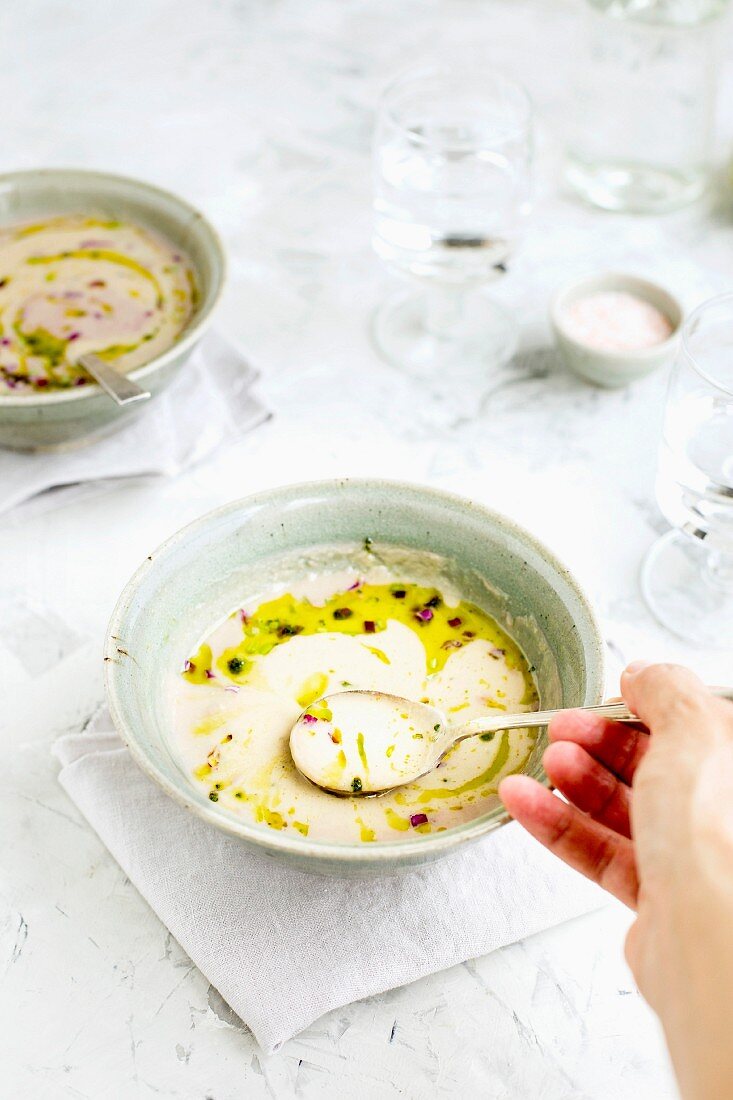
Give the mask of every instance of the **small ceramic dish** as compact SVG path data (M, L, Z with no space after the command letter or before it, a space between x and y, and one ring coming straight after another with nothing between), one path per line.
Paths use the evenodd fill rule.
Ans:
M136 761L167 793L197 816L267 855L285 860L300 869L343 875L383 874L413 868L475 842L509 819L500 804L474 820L420 839L367 843L321 841L243 820L220 802L211 802L203 785L196 785L172 751L171 716L163 686L173 670L178 671L199 638L240 603L254 572L274 565L282 556L307 551L315 546L362 545L367 536L379 543L432 552L452 562L468 580L466 595L506 624L535 668L543 706L572 706L598 703L603 696L603 641L590 604L570 572L533 536L509 520L475 503L424 487L394 482L345 480L296 485L263 492L210 513L179 532L149 556L125 588L111 619L105 648L106 688L113 721ZM547 736L542 730L525 770L545 783L541 760Z
M608 273L582 279L561 290L551 303L550 316L555 337L564 359L570 369L585 380L600 387L611 388L621 387L647 375L669 362L676 352L684 313L678 301L661 286L634 276L617 273ZM568 330L564 320L568 308L579 299L600 292L624 292L645 300L665 315L673 330L667 339L652 346L633 350L603 350L580 342Z
M188 358L209 325L224 283L226 263L222 245L213 227L197 210L175 195L138 180L91 171L59 169L46 169L0 174L0 225L12 225L55 215L85 212L104 214L153 229L187 254L194 268L199 300L190 322L170 348L128 374L154 396L161 392ZM120 419L135 415L140 406L120 408L94 383L78 388L25 395L4 395L0 397L0 446L20 450L59 450L90 441L112 428Z

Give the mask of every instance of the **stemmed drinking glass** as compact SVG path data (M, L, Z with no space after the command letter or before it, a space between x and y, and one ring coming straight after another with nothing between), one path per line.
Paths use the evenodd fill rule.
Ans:
M733 648L733 294L726 294L704 303L690 317L684 326L679 354L669 384L657 482L657 498L666 517L674 528L652 547L642 570L642 587L649 606L662 623L683 638L705 646Z
M379 107L374 143L374 249L391 268L412 278L414 287L385 302L375 315L373 333L378 349L388 361L413 374L428 376L467 374L509 359L516 348L517 326L513 316L477 290L505 273L529 207L532 119L531 103L523 87L491 70L431 65L414 69L394 81L385 91Z

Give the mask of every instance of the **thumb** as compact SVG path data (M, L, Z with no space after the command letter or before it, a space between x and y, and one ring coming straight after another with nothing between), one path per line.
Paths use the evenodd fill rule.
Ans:
M624 701L653 732L679 726L689 729L690 721L703 712L712 697L704 684L692 671L682 666L670 664L651 664L644 662L633 662L623 673L621 679L621 689Z

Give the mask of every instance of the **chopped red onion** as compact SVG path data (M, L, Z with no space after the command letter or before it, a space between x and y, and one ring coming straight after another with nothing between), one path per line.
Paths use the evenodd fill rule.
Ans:
M190 659L186 659L183 669L184 673L192 672L195 671L195 665Z
M73 331L75 332L70 333L67 338L67 342L71 342L81 337L81 332L77 331Z
M412 814L410 818L410 823L412 827L416 827L420 825L424 824L428 822L428 818L426 814L422 813Z
M433 619L434 615L433 611L430 607L426 607L416 612L416 618L423 622L429 622Z
M460 617L455 617L448 620L448 625L451 627L456 628L462 625L462 621Z
M243 625L246 625L249 621L249 617L244 609L240 609L239 613L240 619Z
M302 723L310 725L315 723L319 720L315 716L311 714L305 713L302 717Z
M346 589L348 591L352 591L357 589L361 586L362 582L359 578L355 582Z
M490 650L490 654L493 658L498 659L504 656L506 652L503 648L494 647Z
M210 669L206 669L205 671L205 675L207 679L216 679L215 675Z

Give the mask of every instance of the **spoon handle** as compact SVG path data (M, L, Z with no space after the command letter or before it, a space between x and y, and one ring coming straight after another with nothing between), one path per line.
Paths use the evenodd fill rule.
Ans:
M576 708L567 708L483 717L474 720L466 724L455 739L456 742L485 733L493 733L513 729L529 728L546 725L556 715L565 712L569 709L575 709L621 722L638 722L638 718L622 700L603 704ZM723 687L710 687L711 694L733 701L733 688Z
M150 398L151 394L140 386L126 375L117 370L111 364L90 353L80 356L79 362L117 404L123 406L138 401Z

